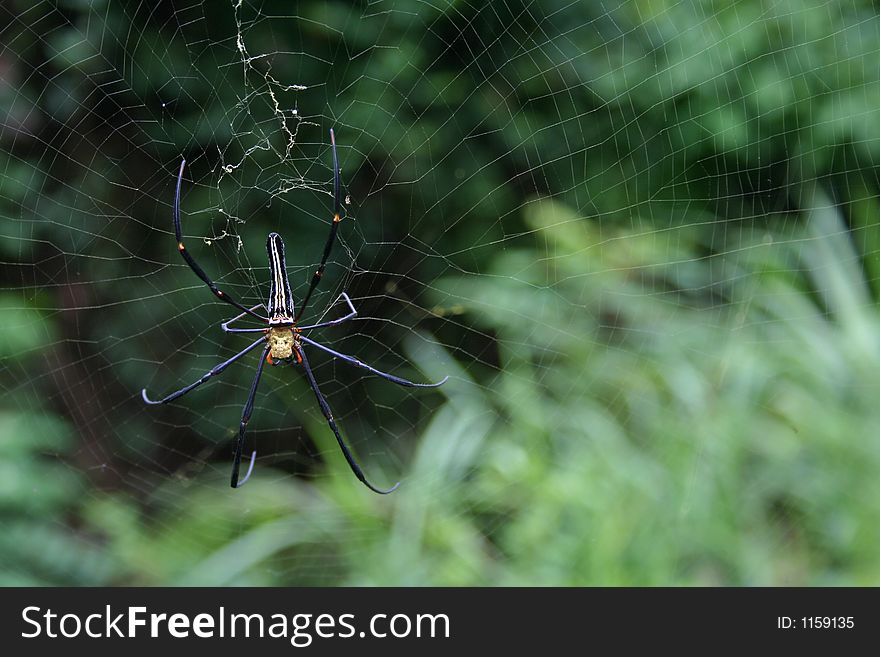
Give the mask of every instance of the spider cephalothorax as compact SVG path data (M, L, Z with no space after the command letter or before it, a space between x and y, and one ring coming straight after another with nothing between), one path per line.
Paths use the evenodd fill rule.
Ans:
M216 297L243 312L220 326L226 333L262 333L261 337L234 356L213 368L195 382L157 401L150 400L144 388L141 395L147 404L165 404L177 399L223 371L231 364L258 347L263 346L262 355L243 411L234 452L231 482L233 488L243 485L249 478L254 465L256 451L252 452L249 468L244 478L239 481L239 472L246 427L253 410L255 397L265 363L280 365L295 362L302 367L307 380L349 466L358 479L373 491L382 494L389 493L396 489L399 483L388 489L377 488L368 481L343 440L327 402L320 390L303 347L304 343L321 350L330 355L402 386L417 387L436 387L445 382L446 378L437 383L418 384L378 370L354 358L328 348L304 335L303 331L338 325L355 317L357 312L347 294L343 292L340 296L348 306L349 312L344 317L305 326L297 326L298 322L321 278L341 220L340 177L334 133L330 130L334 170L334 217L319 267L313 275L308 290L298 311L295 307L286 269L284 245L282 238L276 233L270 233L267 240L271 285L267 303L247 308L227 295L210 279L187 251L183 243L180 219L180 196L185 160L180 164L173 210L175 234L180 254L193 271L209 288ZM246 316L263 322L263 328L229 328L229 324ZM267 317L256 312L259 308L265 308Z
M297 330L289 326L276 326L267 330L267 338L269 345L269 353L266 361L272 366L290 363L296 357L296 362L302 362L298 356L300 346Z

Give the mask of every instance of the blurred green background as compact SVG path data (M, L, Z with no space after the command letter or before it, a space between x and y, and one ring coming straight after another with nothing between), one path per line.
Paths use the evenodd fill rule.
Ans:
M0 11L0 236L0 582L4 585L240 584L259 585L877 585L880 581L880 313L880 211L876 165L880 151L880 18L869 0L815 1L412 2L134 2L68 0L4 3ZM239 491L228 488L231 446L254 367L253 357L169 407L144 407L141 387L158 397L190 382L243 345L216 325L231 315L179 260L171 230L170 202L180 157L188 158L182 205L189 249L229 292L253 305L266 292L265 234L274 229L285 235L294 293L302 296L329 226L332 176L327 130L335 127L348 200L339 244L308 316L342 314L333 299L345 289L357 303L361 318L321 334L323 343L417 381L452 376L441 390L411 392L314 355L316 374L370 479L381 485L402 479L401 490L385 498L371 494L349 473L299 371L278 368L266 373L248 439L260 453L252 481Z

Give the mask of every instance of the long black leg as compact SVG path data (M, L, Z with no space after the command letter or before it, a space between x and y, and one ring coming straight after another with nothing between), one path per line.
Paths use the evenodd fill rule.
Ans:
M316 324L297 327L301 330L306 330L318 328L323 328L336 325L352 319L357 315L357 311L353 305L348 295L344 291L340 297L344 299L349 308L349 313L342 317L337 319Z
M417 383L389 374L380 371L370 366L355 358L335 351L303 335L299 335L301 340L322 350L353 365L367 370L385 379L402 386L421 388L431 388L440 386L447 381L449 377L447 376L437 383Z
M341 218L341 200L340 177L334 132L332 128L330 132L334 172L334 215L329 235L324 248L322 259L318 268L313 276L307 292L295 316L295 322L301 317L308 303L313 292L322 278L328 258L335 240Z
M181 163L177 181L173 212L174 226L178 249L183 258L198 277L207 285L217 298L236 307L245 313L265 321L269 319L261 316L246 308L219 289L200 267L186 249L182 239L182 233L180 217L180 197L183 173L186 162L184 158Z
M249 464L247 472L244 478L233 487L238 488L243 486L249 479L252 473L255 463L256 454L256 450L253 450L251 455Z
M142 396L145 402L151 405L164 404L172 401L184 395L202 384L212 377L222 372L231 364L245 355L265 341L262 337L231 358L216 366L195 382L173 393L158 401L150 400L147 396L146 389L142 389Z
M251 416L253 409L255 397L259 383L270 347L267 345L263 352L245 405L243 410L238 437L235 447L233 464L231 478L231 487L236 488L245 484L249 478L252 470L256 452L254 451L251 457L251 464L245 477L240 483L238 480L243 446L246 428Z
M400 482L388 489L381 489L372 485L367 479L343 440L333 417L328 403L320 391L304 351L300 348L298 352L302 360L302 365L309 383L316 397L322 412L335 436L345 458L356 477L371 490L379 494L388 494L399 488Z

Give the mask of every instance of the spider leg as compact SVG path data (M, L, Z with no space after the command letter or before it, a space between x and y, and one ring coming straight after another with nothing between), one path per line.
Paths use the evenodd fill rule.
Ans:
M298 353L302 360L302 365L310 386L314 392L322 412L334 434L344 456L352 471L359 480L371 490L379 494L388 494L399 488L400 482L388 489L381 489L374 486L369 482L343 440L334 419L329 405L320 390L310 367L307 357L302 349L298 349Z
M266 359L270 349L268 344L264 350L259 362L255 376L241 417L239 432L235 447L233 464L231 478L231 488L237 488L244 485L250 477L253 467L256 454L256 450L252 453L250 465L246 474L243 480L239 482L239 472L246 428L251 416L253 409L255 397Z
M231 333L248 333L261 332L267 330L264 328L229 328L229 324L230 324L244 317L247 313L240 313L240 314L232 318L221 324L221 328L224 332ZM249 309L254 312L258 308L262 307L265 308L265 304L261 303Z
M369 371L383 378L399 385L408 387L427 388L437 387L443 384L448 380L448 376L444 377L441 381L434 383L417 383L389 374L380 371L372 367L353 357L340 353L320 344L306 336L300 335L301 340L322 350L353 365Z
M357 311L354 307L348 295L344 291L339 297L344 299L350 310L348 314L340 318L334 320L311 325L297 327L301 330L304 330L327 327L336 325L352 319L357 315Z
M310 285L295 316L295 321L301 317L308 303L313 292L322 278L328 258L335 240L341 218L340 173L337 155L334 131L331 128L330 132L334 172L334 215L331 225L330 233L324 247L323 255L319 266L312 278Z
M253 470L255 462L256 454L256 450L254 450L251 455L248 469L246 474L244 478L233 487L238 488L243 486L249 479Z
M206 274L187 251L183 242L180 215L180 197L183 173L186 162L184 158L181 163L177 181L175 197L173 208L173 218L178 250L185 261L193 271L209 288L217 298L234 306L245 313L253 316L267 322L268 318L259 315L248 309L219 289L216 285Z
M163 404L170 402L184 395L202 384L214 376L221 373L230 365L264 342L265 338L262 337L229 359L211 369L199 379L193 383L171 394L160 400L156 401L149 399L145 389L142 390L142 397L145 403L152 405Z

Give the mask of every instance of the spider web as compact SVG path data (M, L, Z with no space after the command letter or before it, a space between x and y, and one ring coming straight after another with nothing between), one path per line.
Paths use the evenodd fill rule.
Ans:
M2 253L0 487L4 584L876 584L880 571L876 475L880 460L876 398L878 223L875 164L880 142L880 25L871 2L555 2L445 3L134 2L72 0L5 5L0 57ZM345 197L341 234L303 322L344 316L343 290L357 306L358 318L311 335L325 345L417 382L451 377L440 390L405 390L311 349L314 374L371 482L403 485L390 497L375 497L350 474L303 375L295 368L265 368L244 450L258 452L253 479L239 491L228 488L232 446L256 366L256 352L172 405L145 407L139 390L159 398L189 383L248 344L218 327L237 312L214 298L177 254L171 217L176 171L185 157L181 217L189 251L224 291L249 306L266 301L266 233L284 236L294 297L302 300L332 222L331 127L336 133Z

